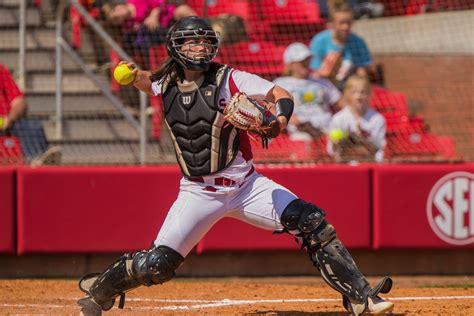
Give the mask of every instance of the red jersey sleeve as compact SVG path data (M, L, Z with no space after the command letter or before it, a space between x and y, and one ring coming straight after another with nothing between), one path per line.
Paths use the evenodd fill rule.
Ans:
M17 86L8 69L7 69L2 65L0 65L0 115L7 115L10 111L11 103L16 97L24 95Z

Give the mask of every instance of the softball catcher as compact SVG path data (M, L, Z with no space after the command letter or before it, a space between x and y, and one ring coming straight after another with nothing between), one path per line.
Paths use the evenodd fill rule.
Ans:
M249 134L256 134L265 139L276 137L287 125L293 110L293 99L287 91L260 77L213 62L218 50L219 38L206 21L197 17L188 17L177 22L168 33L166 42L169 58L156 73L135 70L134 87L150 94L161 95L163 100L165 121L173 139L177 160L183 175L178 196L171 208L151 248L123 255L101 273L84 276L80 282L80 287L86 294L78 302L84 315L98 315L114 306L116 298L120 297L119 307L123 307L125 293L142 285L149 286L170 281L175 275L175 271L183 262L185 257L210 228L223 217L233 217L266 230L290 233L300 240L312 263L318 268L326 282L343 296L344 305L354 316L366 312L382 313L392 310L393 304L382 299L377 295L389 292L393 281L387 277L373 289L359 270L348 252L337 236L334 227L325 220L326 212L315 205L302 200L287 189L256 172L253 166ZM263 103L255 101L256 96L275 104L276 115L272 114Z

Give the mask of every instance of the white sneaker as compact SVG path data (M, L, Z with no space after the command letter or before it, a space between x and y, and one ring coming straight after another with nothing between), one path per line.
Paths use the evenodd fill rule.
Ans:
M373 297L369 297L367 306L364 304L359 304L351 303L347 297L343 297L343 304L346 309L354 316L358 316L366 313L369 314L386 314L391 313L394 307L393 303L385 300L378 296Z

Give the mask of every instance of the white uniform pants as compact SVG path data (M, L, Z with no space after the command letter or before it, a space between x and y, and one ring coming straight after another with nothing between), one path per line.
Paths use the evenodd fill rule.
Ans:
M261 228L273 231L283 230L280 220L281 214L289 203L297 198L291 191L254 171L242 183L229 186L218 186L189 181L185 178L181 179L179 195L170 210L154 243L156 246L163 245L170 247L185 257L197 243L210 229L219 220L224 217L232 217ZM209 191L209 187L218 191Z

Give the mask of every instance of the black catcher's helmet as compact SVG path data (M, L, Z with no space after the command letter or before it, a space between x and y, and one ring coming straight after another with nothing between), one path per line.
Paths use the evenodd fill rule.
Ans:
M195 16L191 16L180 19L169 31L166 40L166 44L169 56L181 65L183 68L198 71L208 71L210 62L217 56L219 42L219 38L217 33L213 31L209 23L205 20ZM206 39L205 43L190 45L203 45L211 48L209 53L207 53L205 57L201 56L196 58L187 57L185 53L181 49L185 41L192 38L199 39Z

